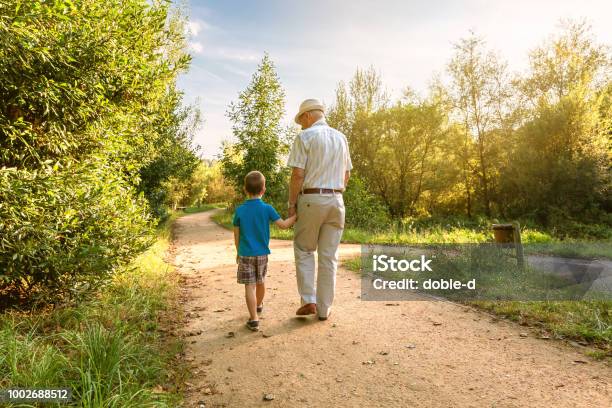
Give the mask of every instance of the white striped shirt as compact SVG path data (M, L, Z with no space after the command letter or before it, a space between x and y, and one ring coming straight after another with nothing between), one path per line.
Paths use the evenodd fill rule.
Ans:
M287 163L288 167L295 167L303 169L305 174L303 189L311 188L344 189L344 180L345 172L351 170L352 166L347 139L344 134L328 126L324 118L321 118L310 127L301 132L295 139L291 149Z

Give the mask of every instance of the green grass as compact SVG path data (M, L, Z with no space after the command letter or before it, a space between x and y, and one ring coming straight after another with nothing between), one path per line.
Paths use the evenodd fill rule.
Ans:
M573 258L596 259L612 259L612 241L608 240L600 241L590 241L570 239L562 241L554 241L542 244L537 243L525 246L525 254L532 254L552 255L562 257Z
M174 214L158 230L158 239L154 245L114 276L113 281L95 297L78 305L28 313L13 311L0 315L0 389L10 387L68 387L72 389L74 402L68 406L89 407L174 407L181 401L180 384L186 369L173 358L184 346L179 339L163 337L159 329L167 314L175 312L173 302L178 292L178 279L173 270L163 259L170 240L170 225L178 214ZM16 406L34 406L21 404Z
M354 243L358 244L371 243L413 243L436 242L485 242L487 238L485 234L465 228L456 228L446 231L440 228L420 232L414 231L384 231L375 232L349 227L344 230L342 240L343 243ZM228 229L232 229L232 213L225 211L221 211L212 217L215 222ZM271 227L271 238L278 239L293 239L293 229L282 230L273 225Z
M226 210L217 213L212 216L212 219L218 224L227 229L232 229L232 213Z
M503 302L479 301L469 303L475 306L489 311L497 315L503 316L520 324L536 327L542 332L556 338L573 340L594 346L599 349L590 350L589 354L598 359L612 359L612 301L543 301L519 302L513 301Z
M392 225L378 231L373 231L350 227L345 228L342 239L342 243L365 244L420 244L443 243L478 243L491 242L493 238L491 230L485 222L478 225L465 226L459 225L428 225L424 227L417 227ZM532 228L522 228L521 234L522 242L527 245L524 252L528 253L580 258L603 258L612 259L612 240L586 240L566 239L562 241L548 233ZM213 220L227 229L232 229L232 214L226 210L213 215ZM275 239L293 239L293 229L281 230L272 224L271 231L271 237Z
M191 214L191 213L195 213L207 211L214 209L220 209L225 208L227 207L227 203L211 203L207 204L202 204L199 206L193 207L189 207L184 210L184 213Z

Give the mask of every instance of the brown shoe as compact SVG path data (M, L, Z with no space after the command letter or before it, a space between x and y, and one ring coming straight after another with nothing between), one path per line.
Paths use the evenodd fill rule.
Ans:
M296 315L300 316L304 316L314 314L316 314L316 304L314 303L307 303L309 304L305 304L299 308L296 312Z

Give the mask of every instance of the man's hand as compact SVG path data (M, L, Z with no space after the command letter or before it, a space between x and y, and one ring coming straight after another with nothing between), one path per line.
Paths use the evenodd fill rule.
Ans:
M288 208L288 217L292 217L292 216L296 215L296 206L295 206Z
M298 199L299 192L301 191L305 176L304 169L293 167L292 169L292 173L289 186L289 190L288 203L297 203Z

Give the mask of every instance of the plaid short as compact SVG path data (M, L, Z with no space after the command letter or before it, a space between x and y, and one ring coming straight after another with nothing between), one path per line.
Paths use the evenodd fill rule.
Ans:
M241 284L258 284L263 283L267 272L268 255L264 255L260 256L238 256L237 282Z

